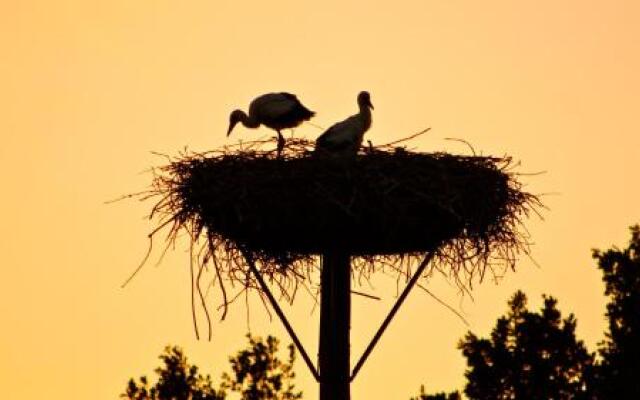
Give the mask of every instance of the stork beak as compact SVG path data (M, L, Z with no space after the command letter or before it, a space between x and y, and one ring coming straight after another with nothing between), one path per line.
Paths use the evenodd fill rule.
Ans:
M237 123L239 121L231 121L227 132L227 137L228 137Z
M374 107L373 104L369 101L368 105L373 111Z

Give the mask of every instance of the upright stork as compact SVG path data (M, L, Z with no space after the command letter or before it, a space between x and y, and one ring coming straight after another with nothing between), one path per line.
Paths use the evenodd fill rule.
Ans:
M227 134L228 137L236 124L240 121L246 128L256 128L263 125L276 131L278 135L278 157L284 147L285 141L280 131L284 129L297 127L303 122L308 120L315 115L315 112L309 110L300 102L296 96L290 93L282 92L278 93L270 93L262 95L256 98L250 103L248 114L243 111L238 109L233 111L230 115L230 122Z
M320 136L317 139L314 154L322 156L322 155L331 156L342 158L349 157L355 157L362 143L364 135L371 125L372 121L371 109L374 108L371 102L369 92L363 91L358 94L357 101L359 108L359 113L351 116L344 120L333 125Z

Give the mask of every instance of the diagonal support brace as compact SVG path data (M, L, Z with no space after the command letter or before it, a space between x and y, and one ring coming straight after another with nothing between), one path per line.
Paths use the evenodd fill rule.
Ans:
M308 355L306 351L289 322L276 300L268 286L262 277L255 264L252 257L248 253L241 249L243 255L246 260L250 270L255 276L263 292L266 294L269 301L274 310L280 319L301 355L317 382L320 382L320 376L315 366Z
M378 342L384 332L408 295L415 285L425 269L435 255L435 251L430 251L425 257L401 294L385 319L368 346L358 361L351 374L350 382L354 380L359 371Z

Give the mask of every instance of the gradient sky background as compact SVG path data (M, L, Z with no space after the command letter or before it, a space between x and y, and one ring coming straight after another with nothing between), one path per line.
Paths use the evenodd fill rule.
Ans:
M62 1L5 1L0 7L0 179L2 183L0 239L1 274L0 385L5 399L116 399L130 376L150 373L164 344L181 344L192 360L216 377L227 367L227 356L244 346L248 325L244 305L238 304L227 321L215 325L213 342L196 341L190 320L188 258L183 242L157 268L152 261L124 291L118 287L143 257L153 223L144 219L152 204L130 201L106 205L105 200L146 188L151 178L144 170L163 161L149 152L175 154L185 147L204 151L224 144L229 112L264 92L285 90L297 93L308 107L319 112L313 122L325 127L355 112L356 92L369 89L376 109L368 138L381 144L432 126L432 131L413 143L421 151L442 150L467 153L466 146L443 139L451 136L465 139L485 154L510 154L522 162L521 171L547 173L524 178L533 193L547 193L545 220L529 220L537 266L525 257L497 286L488 280L473 291L474 299L460 299L455 288L436 277L429 288L462 311L476 334L487 334L515 289L523 288L536 308L543 292L558 297L561 310L577 314L577 333L592 349L603 336L604 291L589 249L627 244L629 225L640 222L638 170L640 155L640 4L636 1L400 1L207 1ZM465 364L455 344L469 328L421 291L412 294L353 385L353 399L409 399L424 382L428 391L461 388ZM352 358L360 354L395 297L394 281L380 277L372 282L382 302L354 298ZM302 295L294 307L286 309L312 354L316 353L318 312L311 314L311 302ZM259 304L250 308L250 326L253 334L273 334L289 342L278 321L269 322ZM309 400L317 397L315 384L299 358L297 381ZM231 139L260 137L269 133L239 128ZM295 132L314 139L321 131L307 124Z

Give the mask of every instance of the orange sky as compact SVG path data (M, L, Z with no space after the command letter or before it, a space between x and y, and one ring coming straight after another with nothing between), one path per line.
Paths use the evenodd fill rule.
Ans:
M474 332L485 335L506 307L506 299L520 287L537 307L542 292L559 297L561 310L577 314L579 335L592 348L602 339L604 304L599 274L590 258L590 248L626 244L629 225L640 222L638 174L640 82L640 3L632 1L396 1L392 2L218 1L24 1L0 5L0 179L2 183L0 253L3 277L0 293L0 386L6 399L116 399L128 377L151 371L164 344L180 344L202 368L219 376L229 354L243 346L248 323L243 305L236 306L227 322L215 325L213 342L195 341L190 319L186 245L169 254L160 266L148 265L125 291L118 288L147 250L145 236L154 226L143 218L151 204L132 202L104 205L106 200L147 187L151 177L144 170L161 162L151 151L174 154L184 147L204 151L224 144L229 111L268 91L292 91L318 113L313 123L326 127L354 112L356 92L369 89L376 109L368 138L380 144L431 126L433 131L414 143L422 151L468 152L464 146L443 139L452 136L465 139L485 154L510 154L522 161L522 171L548 171L544 175L525 178L530 191L555 194L543 198L550 209L544 222L533 218L528 225L536 243L532 251L540 269L526 259L497 286L488 281L474 290L474 299L460 299L452 286L438 278L430 282L430 289L463 311ZM429 391L461 387L465 362L455 345L469 328L422 292L412 294L353 385L353 399L409 399L424 382ZM394 282L380 278L373 282L383 302L354 298L353 358L361 352L394 299ZM295 307L285 309L315 355L318 316L303 295ZM287 339L284 330L257 305L251 308L251 332ZM317 397L315 384L299 359L298 382L309 400ZM233 135L252 139L268 133L240 128ZM314 138L321 131L307 124L296 132Z

